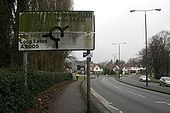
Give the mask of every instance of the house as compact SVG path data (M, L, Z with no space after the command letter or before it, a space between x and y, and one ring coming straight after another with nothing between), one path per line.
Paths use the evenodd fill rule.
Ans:
M93 65L95 66L90 69L92 69L91 72L96 75L98 75L103 73L103 68L100 68L99 65L95 64L97 65Z
M141 74L144 70L145 72L145 68L141 67L137 67L133 66L131 67L125 67L122 69L123 75L126 74Z
M119 74L120 68L118 65L115 65L113 68L113 70L116 74L117 76Z
M115 66L113 69L113 71L119 71L120 69L120 67L119 66Z

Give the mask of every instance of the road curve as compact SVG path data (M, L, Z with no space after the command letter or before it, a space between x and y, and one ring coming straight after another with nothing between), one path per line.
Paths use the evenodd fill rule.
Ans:
M96 79L91 80L91 84L93 92L94 92L107 102L107 107L114 112L116 111L120 113L169 113L170 109L170 96L156 92L151 91L139 88L134 87L129 85L124 84L117 81L114 78L110 77L105 77L103 76Z

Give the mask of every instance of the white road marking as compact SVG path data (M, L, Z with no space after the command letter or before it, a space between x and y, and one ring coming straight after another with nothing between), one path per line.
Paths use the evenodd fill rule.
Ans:
M119 111L119 109L110 105L107 106L110 107L118 111Z
M93 89L91 87L91 93L102 103L105 107L109 109L108 107L109 107L117 111L119 111L119 113L124 113L121 111L117 108L111 105L113 103L109 102L100 95Z
M120 90L121 90L121 88L117 86L113 86L116 88Z
M103 81L106 85L111 86L111 84L109 84L109 81L108 83L104 77L103 80ZM120 90L121 90L121 88L117 86L112 86L114 87Z
M108 82L106 82L105 78L102 79L103 81L106 85L111 86Z
M119 111L119 113L123 113L123 111Z
M161 101L156 101L157 104L168 104L166 105L170 106L170 103Z
M140 97L145 98L145 96L135 93L136 92L127 91L127 92L135 95Z
M92 88L91 89L91 93L98 99L99 99L100 102L104 104L112 104L109 102L101 96Z

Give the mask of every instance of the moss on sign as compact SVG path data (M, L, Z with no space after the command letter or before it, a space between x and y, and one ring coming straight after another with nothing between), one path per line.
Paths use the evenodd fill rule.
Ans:
M69 28L65 31L82 32L94 32L94 21L93 17L94 17L93 11L59 11L57 12L21 12L19 18L19 32L48 32L51 27L55 26L59 26L63 27L65 26L69 26Z

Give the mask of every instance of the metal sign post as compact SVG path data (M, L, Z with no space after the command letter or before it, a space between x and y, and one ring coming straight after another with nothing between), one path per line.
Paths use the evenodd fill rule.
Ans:
M90 95L91 91L90 80L90 65L91 57L87 57L87 113L90 113ZM89 51L88 49L87 54L90 54L90 50Z
M26 87L28 83L27 80L27 73L28 69L27 68L28 64L27 59L27 54L28 54L26 50L23 54L23 64L25 72L25 83L24 83Z

